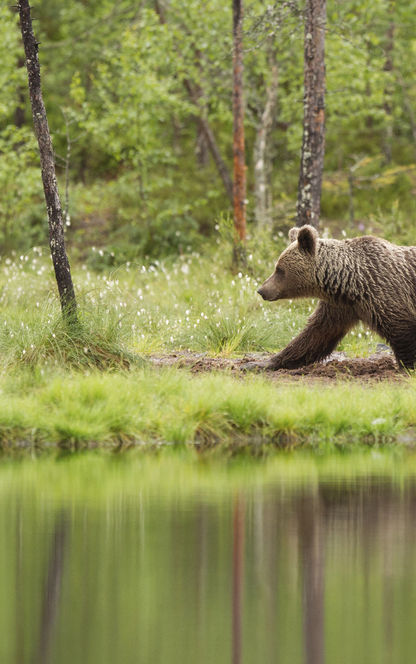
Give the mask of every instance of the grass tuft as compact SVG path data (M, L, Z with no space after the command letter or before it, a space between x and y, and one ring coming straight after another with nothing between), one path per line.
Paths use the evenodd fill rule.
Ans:
M39 365L66 366L79 369L124 369L141 362L140 358L128 349L123 342L121 329L112 311L104 312L98 308L85 305L78 310L79 321L71 322L64 319L55 302L49 301L43 310L26 311L23 318L18 311L9 316L0 329L0 351L3 365L8 368L21 366L34 367Z
M218 353L230 354L238 352L270 350L275 345L276 337L275 331L271 325L262 320L257 321L253 315L248 315L243 318L241 312L236 311L214 319L209 319L203 322L195 338L194 345L200 349Z

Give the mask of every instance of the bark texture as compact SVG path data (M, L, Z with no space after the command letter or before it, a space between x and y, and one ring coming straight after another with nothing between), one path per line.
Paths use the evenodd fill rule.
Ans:
M304 114L302 147L297 206L297 226L308 224L318 227L320 214L321 191L325 141L324 137L325 119L325 60L324 56L326 15L326 0L307 0L305 12L304 75Z
M246 237L246 179L245 156L244 125L243 75L243 56L242 47L243 25L243 0L233 0L233 147L234 181L233 191L234 223L237 247L244 245Z
M76 300L71 276L70 267L65 247L63 216L57 185L53 148L44 104L41 89L40 69L38 55L38 44L34 36L30 8L28 0L19 0L17 6L20 18L20 25L25 53L34 128L39 147L42 179L48 217L49 229L49 243L62 309L65 316L76 317Z

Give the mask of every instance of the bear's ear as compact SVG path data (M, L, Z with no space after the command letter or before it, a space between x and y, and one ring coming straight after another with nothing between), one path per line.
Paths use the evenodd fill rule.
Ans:
M316 247L318 238L318 234L315 228L309 225L305 225L298 229L297 237L299 249L307 254L314 255L316 251Z
M289 230L289 232L288 236L291 243L297 240L299 229L298 227L293 227L293 228Z

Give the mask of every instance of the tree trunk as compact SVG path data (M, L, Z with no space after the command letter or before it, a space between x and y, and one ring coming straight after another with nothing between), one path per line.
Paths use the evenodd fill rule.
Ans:
M257 223L260 227L265 227L270 221L270 214L271 202L269 180L270 169L269 164L270 159L268 145L268 140L273 124L277 100L278 78L278 67L276 61L271 64L271 79L266 91L266 102L257 131L254 148L254 178L255 200L255 216Z
M200 118L198 117L196 131L196 139L195 152L198 165L203 168L206 167L209 161L209 147ZM196 83L195 88L195 93L197 100L197 105L201 110L201 115L207 116L207 109L204 100L203 91L200 85ZM195 55L196 65L201 75L201 79L202 81L203 70L201 62L202 60L202 53L195 47Z
M18 0L17 6L20 17L20 24L25 53L28 76L29 89L34 127L39 147L42 178L49 223L49 244L63 313L66 318L76 319L76 300L71 276L69 263L65 248L64 230L62 210L58 192L52 143L44 104L41 90L40 69L38 57L38 46L33 31L29 4L28 0Z
M306 0L304 59L304 109L303 136L297 206L297 226L308 224L318 227L319 222L323 164L324 156L325 98L325 61L324 56L326 13L326 0Z
M243 25L243 0L233 0L233 149L234 171L233 201L234 211L235 243L234 259L237 263L243 257L246 234L246 176L244 130L243 72L243 51L242 47Z
M228 197L232 202L233 198L233 186L229 171L227 166L223 159L221 154L213 132L208 121L204 116L199 118L201 128L203 131L209 148L219 174L223 182Z

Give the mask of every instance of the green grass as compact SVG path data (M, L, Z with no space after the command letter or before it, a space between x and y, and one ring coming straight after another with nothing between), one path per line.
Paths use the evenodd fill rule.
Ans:
M266 303L256 293L256 288L272 269L275 256L249 255L248 272L232 275L228 268L229 256L222 251L181 256L177 261L168 263L155 262L149 265L128 264L111 272L93 272L84 265L74 268L73 273L84 331L84 335L69 335L62 323L49 256L37 250L13 259L4 259L0 264L0 366L14 366L22 363L32 366L45 363L62 366L83 366L94 363L93 350L102 347L107 354L114 348L116 357L122 352L136 355L182 349L226 354L253 351L274 351L284 347L303 326L316 305L313 301ZM367 331L357 327L339 346L348 352L363 356L375 349L377 339Z
M232 452L248 445L262 452L265 444L294 449L305 445L322 450L361 443L384 444L395 441L416 427L416 380L410 379L403 385L378 385L370 388L351 383L341 383L327 387L311 387L300 384L276 386L264 378L255 376L238 379L228 375L218 374L192 376L185 371L175 370L134 369L129 371L80 373L51 370L31 372L26 369L0 379L0 438L4 448L24 441L28 447L41 447L52 444L74 449L97 445L121 445L126 447L143 443L198 444L203 449L218 443Z

